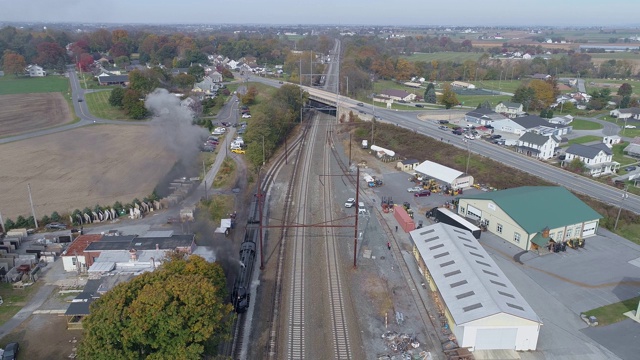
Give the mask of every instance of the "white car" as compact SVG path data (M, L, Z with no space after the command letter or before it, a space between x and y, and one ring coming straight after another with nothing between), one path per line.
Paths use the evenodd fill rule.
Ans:
M473 139L471 140L475 139L475 136L472 134L466 134L463 136L467 139Z
M243 114L242 113L242 118L251 118L251 115L247 113Z
M408 192L411 193L418 192L422 190L423 190L423 188L419 186L415 186L417 187L412 187L407 189Z
M628 129L634 129L637 127L634 125L625 125L624 127Z
M350 208L354 206L355 204L355 199L353 198L349 198L345 203L345 207L348 208Z

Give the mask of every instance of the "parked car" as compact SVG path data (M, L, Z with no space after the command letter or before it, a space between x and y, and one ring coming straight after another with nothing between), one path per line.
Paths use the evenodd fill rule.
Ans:
M473 134L469 133L468 133L463 136L467 139L471 139L471 140L475 139L475 136Z
M415 107L422 108L425 106L421 104L415 104Z
M242 114L242 118L251 118L251 115L248 113L244 113L246 114Z
M350 208L354 206L356 202L354 198L349 198L345 203L345 208Z
M235 148L231 150L233 153L240 154L245 154L246 152L245 150L241 149L239 149Z
M637 127L634 125L625 125L624 128L629 129L634 129Z
M635 170L636 170L636 166L628 166L623 169L628 172Z
M2 357L3 360L13 360L17 359L17 355L19 351L19 343L15 342L13 342L6 345Z
M283 81L279 81L279 84L283 84Z
M442 125L438 127L440 128L438 129L444 130L445 130L445 131L449 129L449 128L443 125Z
M411 193L414 192L412 193L418 192L422 190L423 190L423 188L419 186L415 186L415 187L408 188L407 191Z
M79 97L78 102L83 102L83 100L84 99L80 98Z
M45 226L46 229L55 230L64 230L66 229L66 225L61 223L53 222L55 223L50 223L46 225Z
M421 191L414 193L414 197L419 197L430 196L431 194L432 193L428 190L421 190Z
M365 105L361 102L357 103L357 106L363 106Z
M450 122L447 120L439 120L438 123L441 124L447 124Z
M491 139L499 139L503 136L499 135L493 135L492 134Z

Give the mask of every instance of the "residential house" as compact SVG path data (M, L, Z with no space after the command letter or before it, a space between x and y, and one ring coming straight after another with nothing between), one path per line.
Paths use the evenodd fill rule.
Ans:
M525 132L518 140L516 148L516 151L523 154L543 160L547 160L553 157L560 143L560 139L554 136L547 136L538 134L531 132Z
M624 148L623 152L630 156L636 157L640 157L640 137L636 137L631 140L629 145Z
M87 270L87 265L85 261L84 251L91 243L96 242L102 239L104 235L98 234L85 234L77 237L67 248L61 255L64 270L69 272L72 271L81 272Z
M465 114L465 121L476 124L481 125L491 125L493 122L507 119L506 117L490 109L483 108L479 108L470 111Z
M495 112L502 114L507 117L512 118L523 115L524 113L523 109L523 105L519 103L507 102L499 102L495 108Z
M239 63L237 61L233 60L229 60L226 65L229 69L234 70L238 67Z
M449 84L453 87L458 88L471 89L475 89L476 87L476 86L470 83L459 81L454 81Z
M551 75L538 73L533 75L532 74L532 79L541 80L545 81L551 79Z
M621 143L622 141L621 137L617 135L610 135L612 136L607 136L603 137L603 143L607 145L611 149L613 145Z
M208 96L212 96L216 94L219 87L219 85L215 83L211 77L207 76L205 76L201 82L194 84L194 87L192 91L195 92L203 93Z
M630 120L628 119L640 120L640 108L636 108L635 107L631 108L617 109L610 111L610 116L611 116L615 117L620 120Z
M409 102L414 100L416 96L415 94L409 93L403 90L392 89L382 90L378 95L380 97L391 99L397 101L404 101Z
M188 68L172 68L171 71L171 75L174 76L181 74L187 74L188 72Z
M127 85L128 83L129 76L128 74L126 75L108 75L98 76L98 81L100 85Z
M566 125L552 124L547 120L535 115L528 115L530 116L519 117L512 119L515 123L519 124L529 132L533 132L544 135L554 135L560 138L564 135L569 134L572 130L572 126Z
M30 76L31 77L45 77L47 74L45 70L40 66L36 64L32 65L28 65L25 70L26 74Z
M565 116L558 117L554 117L550 119L546 120L550 123L565 126L569 125L573 120L573 116L569 115L563 115Z
M222 74L217 71L213 71L212 73L207 76L215 83L220 83L223 81L223 77Z
M619 162L612 161L613 152L605 143L599 143L594 145L572 144L566 151L566 156L564 161L563 159L563 166L569 164L576 159L578 159L584 164L590 175L595 177L608 174L615 173L620 166Z
M402 160L397 162L396 166L399 170L404 171L412 171L418 166L420 162L418 160L414 159L405 159L407 160Z

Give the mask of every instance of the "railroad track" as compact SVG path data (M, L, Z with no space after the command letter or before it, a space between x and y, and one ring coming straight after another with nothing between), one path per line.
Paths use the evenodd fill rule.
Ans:
M325 252L327 275L330 309L331 315L334 355L334 359L352 359L344 306L344 300L340 270L339 254L336 242L335 230L331 227L327 227ZM323 223L332 223L334 204L332 192L332 181L326 181L323 187L324 211L324 219ZM331 125L326 131L326 145L324 149L323 164L323 170L329 180L332 175L331 164L332 154L332 150L335 151L331 135Z

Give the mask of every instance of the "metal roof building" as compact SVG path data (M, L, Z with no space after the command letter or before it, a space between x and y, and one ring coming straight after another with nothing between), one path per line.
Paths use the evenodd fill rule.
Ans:
M462 172L437 163L430 161L424 161L414 168L416 172L417 172L444 182L449 185L454 189L471 187L474 182L474 178L470 175L466 174Z
M440 223L410 231L414 254L421 273L426 279L431 289L435 294L441 314L456 337L459 347L475 350L508 349L523 351L536 349L541 321L534 311L470 232Z
M564 187L554 186L526 186L505 190L460 196L457 214L484 223L489 231L524 250L536 249L546 246L550 241L561 242L573 239L583 239L596 234L601 215L583 202Z

